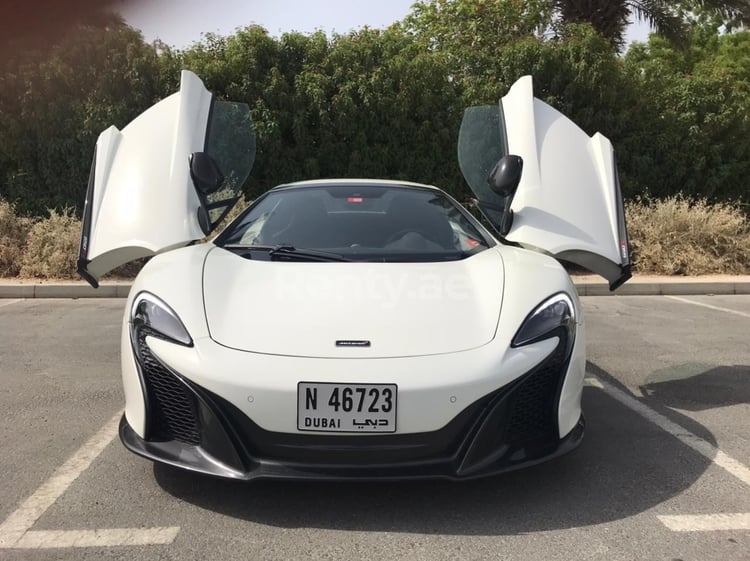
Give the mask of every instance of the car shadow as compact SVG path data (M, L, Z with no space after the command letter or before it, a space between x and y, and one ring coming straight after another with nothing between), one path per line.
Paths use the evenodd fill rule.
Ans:
M738 404L750 404L750 365L717 366L694 363L687 363L654 372L647 377L646 383L639 387L644 396L667 406L692 411L697 411Z
M262 481L247 483L223 480L197 475L160 464L154 466L155 481L168 493L195 506L240 519L283 528L309 528L461 535L511 535L600 524L636 515L678 495L695 483L709 466L708 460L595 387L586 387L584 391L584 411L587 418L587 433L580 447L568 455L534 467L485 479L457 483L442 481L392 482L304 482ZM669 417L714 444L713 435L685 417L670 411ZM592 365L598 375L615 385L623 387L604 371Z

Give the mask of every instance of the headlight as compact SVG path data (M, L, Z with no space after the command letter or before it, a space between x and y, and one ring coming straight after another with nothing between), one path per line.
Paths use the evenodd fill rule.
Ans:
M554 336L559 328L563 328L569 335L568 342L572 343L576 325L575 310L572 301L566 293L559 293L549 298L540 304L525 320L513 340L511 346L517 347L532 343Z
M169 340L187 346L192 346L193 342L186 329L174 311L164 302L150 293L142 292L135 299L132 306L130 318L134 328L146 327Z

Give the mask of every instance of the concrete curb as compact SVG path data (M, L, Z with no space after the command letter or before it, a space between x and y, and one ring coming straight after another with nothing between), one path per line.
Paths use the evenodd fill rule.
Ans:
M639 281L635 279L624 285L614 292L610 292L606 283L600 282L574 281L580 296L687 295L721 295L750 294L750 281L701 281L666 278L662 281ZM57 284L0 284L0 298L24 299L39 298L126 298L131 287L130 283L103 284L97 290L84 283L71 283Z
M75 284L71 283L55 284L0 284L0 298L28 299L33 298L65 298L69 299L86 298L126 298L132 285L128 283L116 284L103 284L97 290L87 284Z
M750 294L750 281L723 281L703 282L671 280L652 282L629 282L619 288L614 292L610 292L607 283L574 282L580 296L634 296L657 295L723 295Z

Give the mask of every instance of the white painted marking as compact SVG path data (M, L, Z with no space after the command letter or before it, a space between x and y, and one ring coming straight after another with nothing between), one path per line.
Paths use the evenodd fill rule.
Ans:
M641 416L676 438L684 444L705 457L750 487L750 468L726 454L707 441L701 438L654 410L624 391L603 380L599 379L604 392ZM593 375L588 373L589 377Z
M0 308L14 304L22 301L22 299L15 299L7 300L3 299L0 303Z
M715 306L701 302L695 301L689 299L676 296L667 295L665 297L673 300L706 308L736 315L747 318L750 318L750 313L743 312L726 308Z
M9 547L9 544L18 542L41 516L69 487L115 437L121 413L118 413L109 421L70 458L54 472L52 476L28 498L0 525L0 547Z
M42 515L70 486L93 461L111 442L117 433L121 412L119 412L85 443L40 487L0 524L0 548L41 548L110 546L121 545L143 545L172 543L179 531L179 527L140 529L115 529L52 531L30 531L31 527Z
M172 544L180 530L179 527L165 527L142 529L138 528L59 531L28 531L14 547L22 549L93 547L135 546Z
M680 532L713 531L726 530L750 530L750 513L736 513L730 514L689 515L666 515L657 517L666 527L673 531Z

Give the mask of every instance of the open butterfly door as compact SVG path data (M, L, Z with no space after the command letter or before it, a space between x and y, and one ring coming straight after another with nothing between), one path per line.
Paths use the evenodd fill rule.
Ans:
M113 126L102 132L97 141L85 203L77 271L95 288L101 276L117 267L133 260L177 248L208 235L239 200L241 189L251 170L255 156L255 137L247 104L216 100L194 73L182 71L180 91L153 105L120 131Z
M506 241L550 254L561 260L577 264L607 279L613 291L631 277L631 271L628 242L623 203L612 144L599 132L590 137L563 114L534 97L531 76L525 76L517 81L497 106L472 107L466 110L459 135L459 161L464 176L485 216ZM487 180L499 158L510 154L521 156L523 163L520 182L510 205L513 222L503 221L506 198L492 190Z

